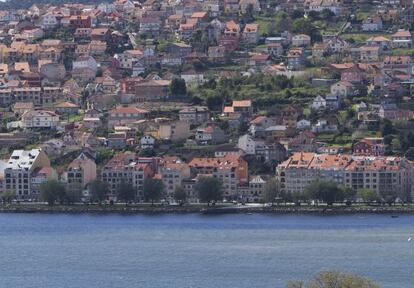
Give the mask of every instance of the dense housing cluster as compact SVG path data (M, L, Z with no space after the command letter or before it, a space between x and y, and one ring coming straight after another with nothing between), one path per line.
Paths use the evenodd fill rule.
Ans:
M134 190L134 201L147 201L148 183L162 182L159 198L171 201L183 190L189 203L200 201L198 184L201 178L212 177L220 180L222 199L249 202L265 201L266 189L278 190L278 198L301 194L315 181L325 181L356 192L369 189L377 194L379 199L390 199L411 202L413 197L414 123L413 78L414 72L412 28L414 21L414 5L409 1L380 1L374 4L366 0L311 0L307 1L221 0L143 1L117 0L110 3L71 3L26 5L9 2L0 5L0 160L0 193L26 200L40 200L44 183L54 179L66 187L78 201L89 201L91 197L90 184L99 180L109 187L104 199L117 201L119 188L129 184Z

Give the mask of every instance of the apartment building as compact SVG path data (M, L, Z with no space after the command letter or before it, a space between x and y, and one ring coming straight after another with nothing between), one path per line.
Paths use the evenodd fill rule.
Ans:
M110 160L103 168L101 172L101 180L109 185L110 192L109 199L116 200L116 192L120 183L130 183L136 190L136 200L143 200L143 188L144 180L154 175L151 165L146 158L140 159L133 153L125 153L123 154L117 155Z
M70 190L79 192L83 190L91 182L96 179L97 175L97 171L95 161L90 155L85 153L81 153L78 157L71 162L68 167L66 173L66 178L67 188Z
M311 183L317 180L326 181L335 181L338 185L351 188L357 191L364 188L372 189L376 191L378 195L382 197L391 196L398 197L405 201L411 201L411 190L413 175L413 164L405 158L397 157L373 156L363 156L340 154L334 155L296 152L287 160L279 165L277 168L276 174L281 184L281 188L288 193L303 193L307 186Z
M189 165L178 158L174 157L164 157L162 161L163 161L159 171L165 188L165 193L166 199L174 199L174 193L177 187L183 187L183 181L189 179L191 174Z
M39 196L35 187L41 184L37 181L32 182L32 177L41 177L39 168L50 167L50 161L47 155L40 149L33 149L31 150L15 150L10 157L4 171L5 185L5 189L14 191L16 195L19 199L25 199L32 198L33 194Z
M193 158L189 164L191 169L194 174L209 175L217 178L221 180L223 185L224 198L229 199L234 199L238 198L237 188L238 186L248 182L248 164L242 157L235 155L228 155L224 157L210 158Z

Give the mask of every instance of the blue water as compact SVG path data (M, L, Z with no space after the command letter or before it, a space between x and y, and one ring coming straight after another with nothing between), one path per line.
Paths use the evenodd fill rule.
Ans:
M414 216L401 216L397 218L379 215L330 216L264 215L236 215L204 216L195 214L185 215L132 216L106 215L0 214L0 287L51 287L55 288L72 287L114 288L119 287L177 287L181 288L200 287L273 288L284 287L289 279L306 278L321 270L334 269L357 273L371 278L386 288L409 288L414 287ZM413 241L407 241L411 235Z

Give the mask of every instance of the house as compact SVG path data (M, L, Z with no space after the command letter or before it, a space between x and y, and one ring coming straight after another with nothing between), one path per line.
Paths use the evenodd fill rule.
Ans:
M108 127L112 128L113 127L119 125L123 125L131 123L145 118L149 111L135 107L130 107L120 106L116 108L109 111L108 123Z
M244 14L248 11L249 7L252 7L254 13L255 12L260 12L261 10L260 1L258 0L240 0L239 3L239 8L242 14Z
M106 139L106 144L109 148L114 149L125 149L127 146L127 137L126 133L120 132L117 132L113 133L109 133L107 138Z
M232 52L236 50L239 46L239 38L238 36L224 35L220 37L218 41L219 46L223 46L227 52Z
M254 156L258 159L260 159L266 163L279 163L284 160L285 160L287 156L287 152L286 148L282 145L278 143L272 142L268 142L262 139L257 139L250 135L246 134L239 137L237 147L243 151L246 155L250 155Z
M250 44L256 44L258 40L258 24L252 23L245 25L242 36L245 43Z
M298 135L288 141L287 146L290 151L295 151L312 152L316 152L317 149L319 145L316 141L316 136L313 132L305 130L306 131L301 131Z
M364 138L353 145L353 154L355 155L372 156L383 156L385 153L385 145L383 139L384 138Z
M160 33L162 21L157 17L145 17L140 19L139 28L139 32L137 32L141 35L144 34L157 35Z
M179 120L188 122L191 124L202 124L207 122L210 121L210 112L208 108L204 106L191 106L184 108L179 111Z
M267 45L266 43L266 48L267 52L271 57L276 58L282 56L284 52L284 50L283 46L279 43L268 43Z
M376 16L372 17L368 17L362 21L362 30L365 32L381 31L383 29L383 25L382 18L380 16Z
M265 194L265 189L266 181L260 176L253 176L250 180L248 184L249 185L241 186L239 188L239 194L242 202L252 203L263 202Z
M52 29L56 28L59 24L59 22L57 18L53 13L49 12L41 16L41 28L46 30L48 29Z
M239 11L239 0L224 0L224 11L227 13L238 13Z
M133 49L135 50L127 50L122 53L115 54L114 58L118 60L119 64L119 68L124 69L132 69L135 63L139 62L143 57L144 55L142 51L138 49Z
M331 120L333 121L330 121L326 119L318 119L317 123L312 126L312 132L319 134L320 133L333 133L337 132L338 128L337 121Z
M53 112L52 111L42 110L30 110L32 111L27 111L22 115L21 120L22 124L24 128L56 128L59 123L59 116Z
M38 28L34 28L32 29L28 29L23 31L21 35L22 35L22 38L27 40L29 43L33 43L35 41L44 37L44 33L43 29Z
M204 81L204 73L202 72L198 72L195 70L191 70L183 72L182 72L180 76L185 82L187 86L196 85L202 84Z
M379 46L363 46L359 48L360 56L360 60L363 62L370 62L377 61L379 60L380 48Z
M309 129L311 126L311 122L309 120L303 119L301 120L299 120L296 124L296 129L301 130Z
M226 48L223 46L210 46L208 49L208 59L213 62L222 62L225 60L225 56Z
M252 56L251 54L249 61L249 65L255 67L262 67L270 64L271 62L271 57L270 55L260 54L253 54Z
M92 41L104 41L104 42L108 41L110 36L110 32L108 28L93 28L90 35Z
M176 43L171 43L168 47L167 51L172 55L174 55L182 58L187 56L188 55L192 52L192 46L184 43L174 42Z
M69 102L65 101L54 105L55 111L60 114L77 114L80 108L80 106L76 104Z
M349 82L345 81L340 81L335 83L330 86L330 94L332 95L336 95L342 98L350 97L350 96L354 95L355 88L353 84Z
M224 24L221 22L216 18L215 18L208 24L206 28L207 34L209 41L217 41L222 33L222 32L224 29Z
M219 126L212 124L208 124L204 127L201 127L196 129L195 139L198 145L214 145L224 143L227 139L227 137L224 132Z
M92 24L92 20L90 16L88 15L71 15L69 19L69 25L73 28L91 28Z
M398 74L402 73L404 74L411 75L413 70L414 64L412 60L411 56L406 56L400 55L402 56L385 56L382 63L383 63L383 68L384 72L388 72L392 75L398 73Z
M305 59L304 51L303 47L296 47L298 48L293 48L289 49L287 57L288 62L288 66L287 67L292 70L296 70L300 68L304 65Z
M263 116L257 116L257 117L250 121L249 132L249 133L255 137L263 137L265 133L265 129L269 128L270 127L276 125L276 123L275 119L269 117Z
M187 139L190 135L190 124L186 121L161 120L159 123L158 133L159 139L175 141L183 141Z
M91 56L81 56L74 60L72 65L74 70L78 68L87 68L95 72L96 74L98 67L98 65L95 59Z
M357 66L355 65L353 65L349 68L345 68L347 69L342 70L341 75L341 81L344 81L352 83L361 83L364 78L364 71Z
M73 68L72 72L71 70L71 75L73 79L79 83L79 85L85 85L90 82L92 82L95 80L96 74L96 70L93 69L88 67L81 67L77 68Z
M408 121L413 119L413 113L412 111L398 108L395 103L384 103L382 104L381 104L378 112L378 116L383 119L387 119L391 121Z
M386 50L390 48L391 46L391 40L383 36L375 36L370 38L366 41L366 45L369 46L378 46L382 49L380 50Z
M412 46L412 36L409 30L399 29L396 33L392 34L392 46L395 48L411 48Z
M197 28L196 21L191 21L191 22L187 20L187 22L185 23L180 24L180 26L178 30L178 32L180 39L187 40L191 39Z
M239 114L247 118L251 116L253 112L253 108L251 100L234 100L232 104L232 106L225 106L223 110L223 114L227 116L234 114Z
M92 130L102 127L103 124L100 118L98 117L87 117L85 116L82 121L83 126L87 129L91 129Z
M236 23L232 20L228 22L226 22L224 30L224 36L227 36L239 38L240 36L241 30L240 25Z
M155 145L156 139L150 135L145 135L141 137L140 141L140 145L141 149L153 149Z
M305 1L305 11L309 12L310 11L322 12L322 11L326 9L331 11L331 12L337 16L338 15L342 12L342 6L339 1L333 0L311 0L309 1Z
M34 106L33 102L16 102L13 106L13 110L14 114L18 116L24 114L25 112L34 110Z
M320 42L322 43L315 43L312 48L312 57L318 58L323 57L325 57L329 52L329 45L326 43Z
M311 105L311 108L315 110L321 110L326 109L327 105L325 98L323 98L323 97L319 95L315 97Z
M338 95L334 95L328 94L325 99L326 101L326 107L330 110L335 110L339 109L340 105L340 99Z
M125 96L132 95L132 99L128 100L129 99L122 100L121 99L122 103L141 102L150 101L169 98L170 92L170 86L171 80L158 80L148 79L142 80L142 78L135 79L124 79L124 81L121 85L122 92L125 93Z
M299 47L305 47L310 46L311 42L311 37L307 35L303 34L293 35L291 42L292 40L292 46Z

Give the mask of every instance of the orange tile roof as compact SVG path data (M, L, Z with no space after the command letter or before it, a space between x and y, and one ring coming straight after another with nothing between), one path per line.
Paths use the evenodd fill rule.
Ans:
M235 100L234 99L232 107L233 106L234 107L251 107L252 105L252 104L251 100Z

